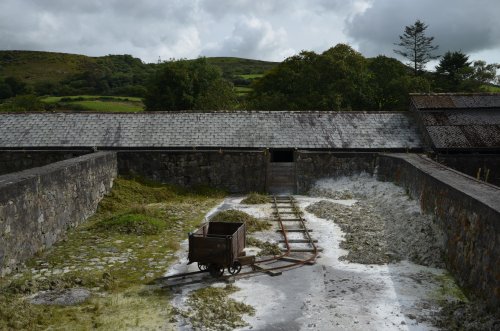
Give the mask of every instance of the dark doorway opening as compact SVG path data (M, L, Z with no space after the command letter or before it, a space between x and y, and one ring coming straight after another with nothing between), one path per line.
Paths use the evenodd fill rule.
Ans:
M294 162L294 151L292 150L271 150L271 162L283 162L281 163L288 162Z

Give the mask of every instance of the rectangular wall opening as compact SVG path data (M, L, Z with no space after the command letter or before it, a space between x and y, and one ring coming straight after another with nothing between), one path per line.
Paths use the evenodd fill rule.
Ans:
M271 150L270 152L271 156L270 161L274 163L294 162L294 150L290 149L286 149L288 150Z

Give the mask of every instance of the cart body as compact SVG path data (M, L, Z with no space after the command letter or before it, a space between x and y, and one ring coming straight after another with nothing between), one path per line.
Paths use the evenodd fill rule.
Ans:
M188 256L189 264L197 261L199 265L212 265L224 268L231 267L240 257L244 255L243 250L246 244L246 229L244 223L214 222L206 222L195 232L189 234L189 252Z

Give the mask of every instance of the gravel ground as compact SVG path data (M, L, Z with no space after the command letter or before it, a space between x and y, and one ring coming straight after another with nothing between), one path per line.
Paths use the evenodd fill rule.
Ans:
M329 201L321 201L308 207L308 211L321 218L333 220L346 234L341 246L349 252L344 258L349 261L365 264L381 264L406 260L422 265L443 268L444 264L442 259L444 243L442 233L430 216L421 214L418 202L410 199L402 189L390 183L379 182L369 177L363 177L362 180L344 180L340 182L342 190L336 191L337 184L328 189L328 181L311 191L312 196L336 199L348 197L358 199L357 203L350 207Z
M310 196L332 199L357 199L351 207L327 200L323 200L306 207L307 211L321 218L331 220L338 225L345 234L339 246L348 252L339 259L362 264L378 264L395 263L405 259L420 265L444 268L443 256L444 250L443 233L431 216L421 214L418 201L411 200L403 189L391 183L380 182L367 175L356 177L320 181L311 191ZM430 316L420 317L421 321L429 321L436 327L445 330L500 330L500 311L488 310L481 300L468 300L460 297L441 300L441 309Z

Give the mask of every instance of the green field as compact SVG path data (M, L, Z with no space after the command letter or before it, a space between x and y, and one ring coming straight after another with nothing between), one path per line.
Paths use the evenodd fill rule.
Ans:
M257 79L262 77L265 75L262 73L258 74L243 74L239 75L239 77L243 77L242 78L251 80L252 79Z
M246 95L252 91L253 91L253 89L248 87L236 86L235 89L235 91L238 96L242 96Z
M491 92L496 93L500 92L500 86L488 85L483 85L482 88L484 90L487 92Z
M57 104L57 108L63 110L84 110L100 112L140 112L144 110L144 106L141 98L133 97L100 96L82 95L78 96L73 96L57 97L53 96L44 98L40 101L51 104Z

